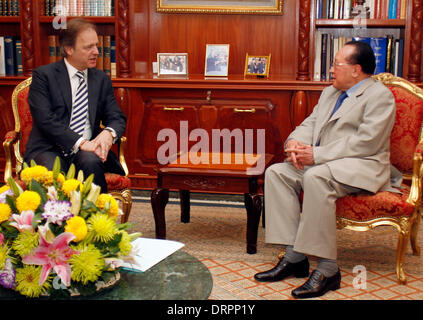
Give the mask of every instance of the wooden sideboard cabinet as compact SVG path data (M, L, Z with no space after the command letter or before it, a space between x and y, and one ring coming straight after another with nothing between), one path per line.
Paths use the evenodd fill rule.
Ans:
M204 152L210 152L214 151L240 153L264 153L277 154L281 146L280 133L273 123L275 107L269 99L254 100L232 99L220 99L152 98L146 101L138 138L138 151L135 172L149 172L154 173L157 166L168 164L157 158L161 147L166 150L167 159L175 158L182 153L199 149Z

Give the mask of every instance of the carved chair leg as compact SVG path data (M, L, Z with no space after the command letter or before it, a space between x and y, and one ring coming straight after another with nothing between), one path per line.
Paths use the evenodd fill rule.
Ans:
M125 223L128 221L129 217L132 207L132 198L131 191L129 190L124 190L122 193L122 199L123 197L122 206L123 215L120 222Z
M404 261L405 253L410 235L409 231L401 230L398 235L397 253L396 260L396 272L399 284L406 284L407 280L406 281L406 276L404 270Z
M121 222L124 223L128 221L130 212L132 207L132 199L131 190L127 189L123 191L114 191L110 192L111 195L122 203L122 209L123 215L121 218Z
M418 256L420 256L421 252L420 246L418 245L417 240L417 236L421 219L422 219L422 212L420 207L416 218L411 227L410 238L411 247L413 252L413 255Z

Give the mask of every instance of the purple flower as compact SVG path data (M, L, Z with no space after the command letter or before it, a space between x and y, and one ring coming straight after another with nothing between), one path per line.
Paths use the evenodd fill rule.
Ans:
M6 259L5 266L4 270L0 270L0 285L1 285L5 288L9 289L14 288L16 271L14 270L11 262L10 259Z
M12 190L10 189L9 189L4 192L0 194L0 203L6 203L6 197L7 195L12 196L14 195Z
M49 200L45 203L44 208L44 213L42 213L42 217L46 219L49 222L57 224L61 226L63 221L70 219L73 215L70 210L72 204L68 201Z

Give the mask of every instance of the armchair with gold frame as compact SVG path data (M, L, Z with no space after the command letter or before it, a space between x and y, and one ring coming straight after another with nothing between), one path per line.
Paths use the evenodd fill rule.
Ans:
M26 144L33 125L32 118L28 102L28 93L32 78L30 77L18 84L15 88L12 95L12 106L15 123L15 129L6 133L3 145L5 151L6 165L5 163L4 182L11 176L17 176L21 170L23 165L23 156ZM121 222L127 222L132 206L132 197L130 189L130 180L128 176L128 169L125 161L124 152L126 141L126 137L123 136L117 144L117 151L119 160L125 172L125 176L112 173L106 173L105 175L109 193L114 197L121 202L123 214L121 218Z
M423 90L403 78L396 77L389 73L382 73L372 77L384 83L390 89L394 96L396 104L396 117L390 140L390 156L391 164L401 171L403 176L403 182L401 188L401 194L385 191L381 191L374 194L354 194L339 198L336 202L336 220L338 229L344 228L356 231L367 231L379 226L393 226L398 232L398 238L396 252L396 273L399 284L406 284L406 276L404 270L404 262L408 241L410 241L413 255L420 256L420 248L417 243L417 235L422 214L422 189L423 167ZM283 256L282 252L279 257Z

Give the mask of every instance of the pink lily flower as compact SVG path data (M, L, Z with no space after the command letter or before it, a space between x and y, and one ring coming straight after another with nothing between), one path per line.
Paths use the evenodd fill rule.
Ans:
M34 212L30 210L28 211L24 211L20 214L12 214L12 218L16 221L9 224L13 226L16 228L20 231L27 230L33 232L34 232L34 229L32 225L32 220L34 216Z
M40 245L35 249L31 255L26 256L22 258L23 263L28 264L43 265L40 278L39 285L42 286L50 273L51 269L53 269L59 277L65 286L69 286L71 278L71 269L68 260L73 254L77 254L79 252L70 248L68 244L76 237L72 233L65 232L56 237L52 244L45 240L40 233Z
M0 245L3 245L4 241L4 237L2 233L0 233Z

